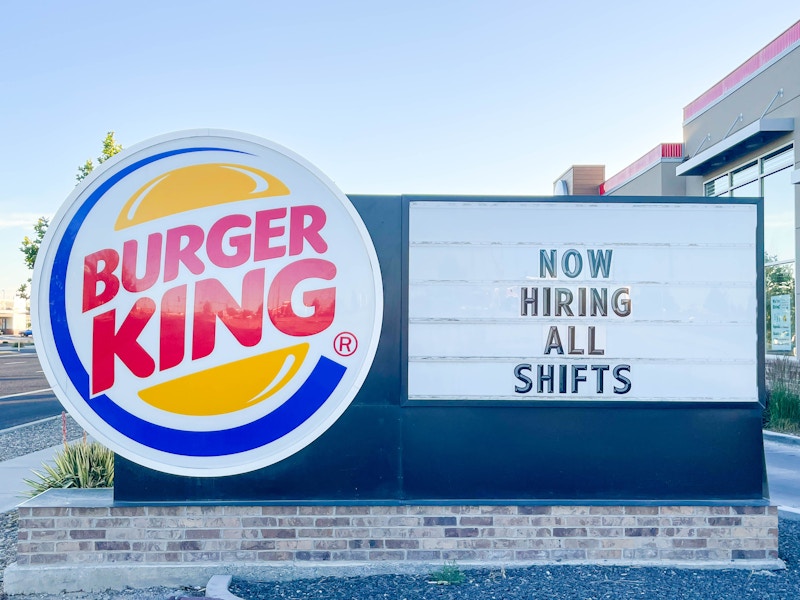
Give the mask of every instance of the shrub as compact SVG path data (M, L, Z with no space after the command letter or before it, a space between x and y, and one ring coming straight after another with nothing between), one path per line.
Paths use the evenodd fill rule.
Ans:
M93 488L112 487L114 478L114 453L97 442L87 442L85 438L83 441L70 445L65 444L64 449L57 452L54 458L55 466L43 464L44 472L32 472L39 480L25 479L25 483L31 488L27 494L32 497L50 489L85 488Z
M800 364L797 360L790 358L781 358L768 362L767 369L767 386L769 391L765 418L767 428L794 433L800 432Z

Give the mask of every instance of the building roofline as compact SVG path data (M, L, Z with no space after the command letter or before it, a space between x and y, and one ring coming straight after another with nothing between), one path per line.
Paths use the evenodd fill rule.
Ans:
M734 70L697 98L684 107L683 112L684 125L714 104L735 90L800 43L800 20L791 26Z
M666 159L668 160L683 159L683 143L661 143L646 154L624 169L606 180L600 187L600 195L605 195L609 193L648 169Z

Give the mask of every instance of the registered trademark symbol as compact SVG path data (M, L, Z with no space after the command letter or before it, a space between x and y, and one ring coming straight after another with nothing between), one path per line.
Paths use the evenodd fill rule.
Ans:
M333 343L335 352L341 356L350 356L356 352L358 345L357 337L349 332L342 332L336 336Z

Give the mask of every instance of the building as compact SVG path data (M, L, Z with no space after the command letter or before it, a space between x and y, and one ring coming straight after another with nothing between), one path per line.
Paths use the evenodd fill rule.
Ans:
M766 351L771 354L796 354L797 252L800 234L795 216L800 202L800 168L798 150L800 135L796 127L800 120L800 25L798 21L733 71L683 108L683 143L661 143L625 169L603 181L597 182L598 166L575 165L568 170L554 183L554 194L729 197L764 196L765 225Z
M0 334L7 334L15 335L20 333L28 328L30 322L29 307L26 300L15 295L13 298L8 299L4 298L0 300Z

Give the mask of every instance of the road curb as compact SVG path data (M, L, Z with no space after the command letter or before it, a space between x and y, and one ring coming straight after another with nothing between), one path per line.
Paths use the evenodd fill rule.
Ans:
M765 440L794 445L800 445L800 436L793 435L774 432L763 430L763 436Z

